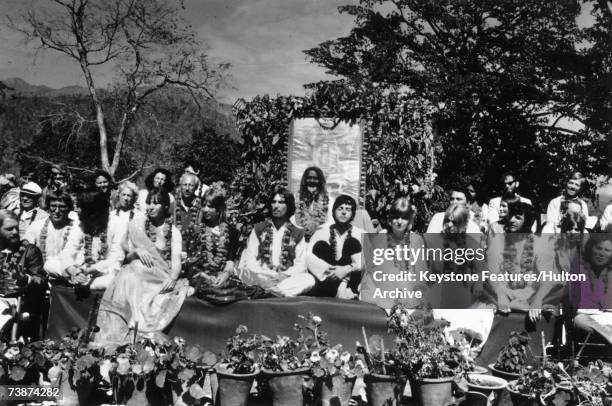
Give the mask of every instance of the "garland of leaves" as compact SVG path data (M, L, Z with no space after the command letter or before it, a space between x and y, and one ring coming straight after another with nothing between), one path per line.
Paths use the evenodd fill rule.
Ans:
M47 259L46 244L47 237L49 224L50 222L50 218L47 218L43 226L40 237L39 242L41 252L45 261ZM62 244L60 250L62 250L65 246L72 227L72 221L70 221L66 227L66 230L63 236Z
M530 233L523 245L523 249L519 264L519 271L515 266L515 260L518 254L518 251L515 244L505 244L505 246L502 258L501 271L503 273L514 274L518 273L523 274L533 273L534 251L534 235ZM527 282L522 278L518 281L510 281L509 284L510 289L521 289L527 287Z
M24 240L20 245L18 251L14 252L7 250L0 251L0 260L1 264L0 273L1 280L0 285L0 293L7 295L15 293L18 289L17 284L16 277L20 275L19 264L27 248L27 244Z
M294 227L290 222L285 222L284 225L286 228L282 237L281 252L279 267L280 271L284 271L291 267L295 258L295 242L290 238ZM265 224L263 235L263 239L259 245L258 260L267 265L272 269L274 268L271 257L271 247L273 235L273 230L274 224L269 218Z
M200 235L200 243L195 257L203 258L203 267L207 274L215 276L223 270L228 259L229 253L230 238L229 233L229 227L227 223L224 222L219 224L219 234L218 236L213 232L211 227L205 227L203 232Z
M190 217L190 226L196 225L199 219L199 215L201 210L201 200L199 197L195 197L191 205L188 209L188 213ZM177 199L175 210L175 224L178 229L183 233L182 224L182 218L180 209L183 204L182 196L179 196L179 199Z
M331 225L330 226L330 241L329 239L330 246L332 250L333 260L335 261L337 257L337 250L336 231L337 227L335 223ZM347 232L348 233L345 241L346 241L351 238L352 234L352 225L349 225Z
M162 226L166 228L164 235L165 243L164 247L162 251L162 257L167 261L171 261L171 250L172 228L172 223L170 218L166 218ZM153 226L150 220L147 215L145 222L145 228L146 234L150 241L155 245L157 240L157 236L156 227Z
M401 239L399 243L396 243L390 230L387 234L387 247L392 248L398 246L402 247L406 246L406 247L410 248L410 231L406 230L403 234ZM406 260L407 261L399 261L396 256L393 257L394 265L396 269L404 271L408 271L410 267L410 261Z
M97 259L94 260L92 251L93 235L89 234L84 234L83 238L84 242L84 256L86 265L92 265L99 261L104 260L108 250L107 237L107 228L98 235L100 242L100 248L97 254Z

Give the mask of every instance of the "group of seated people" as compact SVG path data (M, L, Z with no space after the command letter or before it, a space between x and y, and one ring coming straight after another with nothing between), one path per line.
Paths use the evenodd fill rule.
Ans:
M142 190L128 180L112 188L112 177L101 171L94 175L91 187L74 196L66 187L66 170L52 166L52 177L44 189L31 180L19 186L19 204L10 208L3 197L0 213L0 259L5 280L9 274L16 282L16 289L23 298L22 310L34 315L28 334L36 336L36 323L40 323L42 304L48 284L67 284L87 290L104 289L98 317L101 340L120 341L135 327L144 332L162 331L178 313L184 300L202 287L220 287L232 280L247 286L258 286L271 295L287 297L305 295L360 299L360 286L368 277L362 257L364 234L374 230L354 224L356 215L368 218L357 206L356 200L347 195L329 196L325 188L325 176L318 167L307 168L303 174L297 201L288 189L278 185L268 193L266 220L253 225L244 248L238 232L226 217L227 190L221 182L203 185L191 167L181 175L176 191L169 172L159 167L149 175ZM530 201L517 193L518 181L513 174L505 174L503 195L482 206L472 201L473 190L456 187L450 190L451 200L447 211L433 215L426 234L438 236L443 246L462 247L470 244L487 249L486 261L467 261L460 272L476 272L484 264L492 272L526 273L547 270L558 272L577 272L589 275L588 282L566 290L553 284L512 282L487 286L468 286L471 292L489 291L489 301L500 311L532 309L529 317L537 318L547 299L553 293L571 296L576 308L612 309L612 289L607 286L612 273L612 238L607 233L592 233L585 239L587 208L580 196L583 179L579 173L571 176L563 193L549 203L544 233L536 233L536 215ZM412 230L417 210L409 197L402 197L391 203L386 219L387 246L406 245L413 247L433 244ZM456 264L417 262L412 268L431 268L435 273L457 272ZM610 227L609 205L598 223L601 231ZM434 305L445 308L443 296Z

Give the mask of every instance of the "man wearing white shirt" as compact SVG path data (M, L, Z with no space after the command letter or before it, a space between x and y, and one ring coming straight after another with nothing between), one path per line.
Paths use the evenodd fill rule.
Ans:
M449 207L455 204L466 206L470 203L468 199L469 194L467 189L458 186L451 189ZM445 211L434 214L427 228L427 233L439 234L443 231ZM474 234L481 233L480 227L474 220L474 214L470 209L470 220L469 220L466 232L469 234Z
M45 206L49 211L49 216L45 219L40 219L31 224L26 230L24 239L30 243L36 245L41 251L44 261L44 270L51 276L57 277L62 275L61 262L58 257L66 245L71 234L78 233L78 220L72 220L69 216L73 208L73 202L71 196L67 193L59 190L47 192Z
M295 200L291 192L282 187L276 187L272 193L268 209L272 217L255 225L249 237L246 249L243 254L238 269L240 279L247 284L260 286L282 296L296 296L310 290L315 284L314 277L307 272L305 260L306 250L306 244L303 231L288 221L295 211Z
M81 194L78 199L80 222L80 226L69 237L65 247L59 256L61 262L60 267L63 271L62 276L67 277L74 285L84 285L92 289L105 289L114 278L120 268L125 257L124 247L127 234L127 223L116 216L110 217L110 204L103 192L89 191Z
M45 219L48 217L48 213L42 209L38 207L39 201L42 191L39 185L33 182L28 182L21 187L20 192L20 209L18 213L19 219L19 235L22 240L25 236L26 229L33 223L38 220Z
M579 172L574 172L570 177L562 194L559 196L551 200L547 208L546 223L551 224L556 227L564 214L562 209L567 207L563 202L576 201L582 206L582 214L588 219L588 208L586 202L581 199L582 191L585 180L586 180L583 174Z
M502 176L503 184L503 195L492 199L489 201L488 220L489 224L494 224L500 220L499 209L502 198L509 200L514 200L517 198L521 202L532 205L531 200L520 195L516 192L519 186L519 181L513 173L509 172Z
M605 208L601 218L600 225L601 230L605 232L612 232L612 202L610 202Z

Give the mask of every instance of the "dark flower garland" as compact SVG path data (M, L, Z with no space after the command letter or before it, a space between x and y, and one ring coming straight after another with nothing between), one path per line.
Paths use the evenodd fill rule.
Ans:
M333 260L336 261L337 255L337 251L336 253L337 247L336 235L335 231L337 227L335 223L331 225L330 226L330 239L329 241L333 256ZM349 227L347 231L348 233L345 242L352 237L352 225L349 225Z
M43 258L46 262L47 257L46 244L48 229L50 221L50 218L47 218L42 228L39 243L41 252L42 252ZM66 231L64 234L61 249L65 247L72 225L72 221L70 221L66 227Z
M188 212L190 217L190 225L192 226L197 225L198 219L201 209L201 200L199 197L195 197L192 203L192 205L188 208ZM182 205L183 201L181 196L176 203L175 210L175 224L178 229L183 233L182 224L182 218L180 213L180 209Z
M534 252L534 235L530 234L524 244L519 263L520 267L519 271L522 275L533 272ZM516 246L513 244L506 244L502 258L501 273L517 274L514 261L518 254ZM520 281L510 281L509 284L510 289L521 289L527 287L527 283L522 277Z
M162 226L162 227L167 226L164 235L165 241L165 245L162 251L162 255L165 261L171 261L171 250L172 228L172 223L170 218L167 218ZM146 234L150 241L155 245L157 238L157 234L155 229L152 225L147 215L145 222L145 228Z
M309 199L298 202L298 206L295 212L295 219L297 224L305 230L305 235L306 241L309 241L311 237L319 226L325 223L327 218L329 198L326 194L321 196L316 200Z
M216 276L218 273L222 272L228 259L229 253L230 238L229 235L229 227L227 223L224 222L219 224L219 229L220 233L218 237L212 232L212 228L205 226L203 231L200 235L200 243L196 255L197 258L203 258L203 262L201 265L207 274Z
M284 271L291 267L295 258L295 250L296 242L290 238L294 227L290 222L285 222L284 226L286 227L282 238L281 249L281 253L278 270ZM257 259L268 265L272 269L274 269L271 258L271 247L273 235L273 230L274 224L270 219L266 220L263 239L259 246L259 250Z
M4 250L0 252L0 260L1 264L0 273L1 280L0 285L0 294L7 295L14 294L18 290L17 279L22 273L19 269L19 264L26 250L28 243L24 241L22 241L17 252L12 252L9 250Z
M106 229L98 235L100 242L100 248L98 252L96 261L93 258L92 248L93 236L90 234L84 234L83 238L84 240L84 256L86 265L92 265L97 262L105 259L108 250L107 237L107 229Z

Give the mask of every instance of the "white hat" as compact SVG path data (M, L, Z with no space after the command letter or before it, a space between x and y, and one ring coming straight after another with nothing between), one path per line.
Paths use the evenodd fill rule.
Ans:
M37 196L42 194L42 190L39 185L34 182L29 182L24 184L21 188L21 193L24 193L29 195L33 195Z

